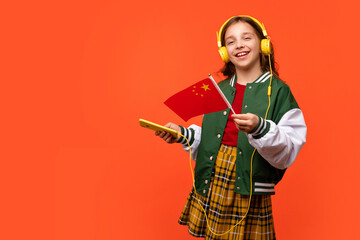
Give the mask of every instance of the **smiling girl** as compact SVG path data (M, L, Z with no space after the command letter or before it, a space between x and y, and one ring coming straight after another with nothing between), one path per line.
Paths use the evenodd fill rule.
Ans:
M306 140L307 131L302 112L298 106L288 86L278 78L278 73L270 67L275 65L272 45L262 24L250 16L236 16L231 18L221 27L218 38L219 51L225 64L221 71L227 78L218 84L236 112L242 114L231 114L229 109L204 115L202 127L192 125L187 128L169 122L165 126L176 130L189 140L193 158L196 162L195 171L195 187L191 192L179 220L179 224L188 225L190 235L207 239L275 239L275 235L272 210L271 195L275 194L275 186L282 178L287 168L292 164ZM156 135L162 138L169 143L181 142L185 150L189 151L186 139L180 136L176 138L165 132L156 132Z

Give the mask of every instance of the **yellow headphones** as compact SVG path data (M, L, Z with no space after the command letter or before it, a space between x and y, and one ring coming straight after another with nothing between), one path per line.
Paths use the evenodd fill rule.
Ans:
M264 55L268 56L271 54L271 50L270 37L268 36L264 26L265 25L261 23L256 19L250 16L246 15L239 15L230 18L222 25L219 31L218 33L217 31L217 43L219 48L219 52L222 59L225 63L229 62L230 61L226 47L221 45L221 37L222 31L224 27L229 21L235 17L245 17L249 18L255 22L262 30L263 36L266 38L261 40L261 50Z

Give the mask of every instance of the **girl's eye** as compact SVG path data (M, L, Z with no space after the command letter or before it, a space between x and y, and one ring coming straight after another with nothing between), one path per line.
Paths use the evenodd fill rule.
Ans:
M233 43L235 41L231 41L227 42L227 45L229 45Z

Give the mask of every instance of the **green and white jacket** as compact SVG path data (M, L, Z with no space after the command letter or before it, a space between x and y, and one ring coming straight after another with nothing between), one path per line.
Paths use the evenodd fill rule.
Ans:
M289 86L277 78L273 77L272 84L271 104L266 121L264 120L268 104L268 99L267 92L270 79L270 72L265 72L255 81L246 85L241 113L252 113L258 115L260 120L258 125L250 135L240 131L238 135L236 167L235 192L246 195L250 195L250 181L251 155L256 147L256 151L253 161L253 179L252 190L254 195L275 194L274 187L282 178L287 168L292 165L295 159L306 140L306 136L307 130L302 112L300 109L291 92ZM231 112L229 108L225 110L204 115L202 127L192 125L187 128L181 127L182 133L189 140L192 152L192 159L196 160L195 173L195 186L198 193L205 196L209 190L209 186L214 165L221 143L228 117ZM235 96L235 88L236 78L232 77L217 83L231 104ZM182 143L185 150L190 151L185 139L182 138L178 141Z

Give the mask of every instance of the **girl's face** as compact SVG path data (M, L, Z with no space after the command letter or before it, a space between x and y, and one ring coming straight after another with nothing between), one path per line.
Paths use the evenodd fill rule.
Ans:
M254 68L261 68L260 63L260 40L257 35L255 29L249 24L245 22L236 22L229 26L225 34L225 44L229 57L230 61L234 64L237 70L251 70Z

